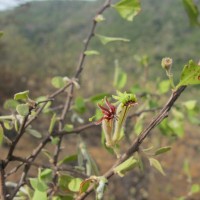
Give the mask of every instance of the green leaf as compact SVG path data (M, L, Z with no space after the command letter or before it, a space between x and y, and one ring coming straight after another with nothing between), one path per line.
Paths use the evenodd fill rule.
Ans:
M88 56L93 55L99 55L100 53L98 51L94 50L88 50L83 53Z
M138 135L142 132L143 128L143 120L144 122L143 117L141 114L141 117L137 118L136 122L134 126L134 131L136 135Z
M3 141L4 135L4 131L2 125L0 123L0 146L1 146Z
M34 193L32 200L40 200L38 199L43 200L47 200L47 192L42 192L39 190L35 190Z
M195 4L193 0L183 0L183 4L189 18L190 22L191 25L195 26L195 25L199 26L200 24L200 22L198 20L199 12L198 8Z
M75 100L75 109L78 113L82 114L86 111L85 102L83 98L81 97L77 97Z
M41 180L45 180L51 178L52 178L52 169L45 169L43 170L42 170L40 174L40 178Z
M153 158L149 158L150 165L159 171L162 175L166 175L165 172L164 172L162 167L159 161Z
M116 89L122 89L125 85L127 81L127 74L121 69L123 68L120 68L117 61L116 62L115 67L114 80L113 84Z
M181 86L185 86L189 85L200 84L200 65L199 65L195 63L191 60L187 66L186 64L181 74L180 82L179 83L176 87L177 88L179 88Z
M174 119L168 122L168 126L170 127L173 132L173 134L174 134L179 137L183 137L184 135L184 125L182 120Z
M62 175L58 177L60 178L59 179L58 184L61 190L66 191L68 189L68 185L73 178L71 176L67 175Z
M67 156L63 159L60 161L59 161L58 165L65 164L79 160L78 159L78 158L77 154L75 154L73 155Z
M191 187L191 192L192 194L199 193L200 191L200 185L198 184L193 184Z
M30 178L30 183L33 188L33 189L38 190L42 192L45 192L48 188L48 187L43 181L39 181L39 179L35 178Z
M74 127L73 124L65 124L63 130L66 131L72 131Z
M15 94L14 96L14 100L27 100L27 98L28 100L29 90L25 90L27 91L20 92Z
M78 192L81 184L82 183L82 179L78 178L74 178L69 182L68 187L72 192Z
M1 30L0 33L0 39L4 34Z
M16 109L17 105L19 105L19 101L18 103L17 101L13 99L9 99L5 101L3 106L5 110L6 109Z
M41 137L42 139L42 134L36 130L32 129L30 129L30 128L26 130L27 133L28 131L28 133L36 138L40 139Z
M125 173L131 170L137 166L138 166L138 161L133 157L131 157L116 167L114 168L114 172L116 173L121 177L122 177L126 174Z
M117 37L107 37L102 35L96 34L94 35L97 36L99 40L100 40L103 45L106 45L107 43L119 41L124 42L129 42L130 40L125 38Z
M133 21L133 19L141 10L140 1L138 0L123 0L119 2L112 6L118 11L118 12L121 16L123 18L127 20L128 21Z
M51 122L50 123L48 132L51 134L52 133L55 126L57 120L57 116L56 113L54 113L51 119Z
M183 105L189 110L194 110L197 104L197 101L195 100L190 100L183 103Z
M155 155L159 155L167 152L172 149L171 148L170 146L165 146L167 147L162 147L156 150Z
M89 101L93 102L94 103L95 103L103 99L104 99L105 96L109 96L109 94L107 93L102 93L98 94L94 96L90 97Z
M158 88L160 93L163 94L169 91L170 87L170 81L168 80L163 80L163 81L159 83L159 88Z
M53 145L57 145L59 143L60 139L59 137L51 137L51 142Z
M51 81L52 85L56 88L61 88L65 86L65 82L63 78L64 77L58 76L54 77L53 77Z
M16 107L16 111L17 111L19 115L23 116L27 116L29 113L29 106L26 104L20 104Z

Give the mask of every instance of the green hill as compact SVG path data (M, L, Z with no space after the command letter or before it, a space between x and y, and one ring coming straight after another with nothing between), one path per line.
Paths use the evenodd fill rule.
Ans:
M0 20L1 30L4 34L0 41L0 71L2 79L10 77L5 80L9 82L16 81L21 88L32 87L41 90L41 86L36 86L36 82L40 81L45 87L44 76L51 77L58 74L70 76L74 72L83 43L90 29L92 18L103 1L90 2L57 1L55 2L36 2L28 3L13 10L0 12ZM101 23L97 28L96 33L108 36L124 37L130 39L131 43L115 43L104 46L95 38L92 42L90 48L100 51L101 55L88 58L85 67L83 82L98 81L93 78L93 74L98 74L99 88L102 81L106 81L112 79L114 60L119 59L120 65L124 67L130 74L137 75L142 71L132 57L136 54L140 55L147 54L150 58L150 74L152 78L164 74L160 69L160 61L165 55L174 58L175 70L181 67L190 59L199 60L200 44L199 35L200 29L191 27L188 20L181 1L167 0L169 1L151 0L142 0L142 10L132 23L123 20L114 10L108 10L105 14L106 21ZM8 83L6 92L16 90ZM0 89L4 90L5 85L0 85Z

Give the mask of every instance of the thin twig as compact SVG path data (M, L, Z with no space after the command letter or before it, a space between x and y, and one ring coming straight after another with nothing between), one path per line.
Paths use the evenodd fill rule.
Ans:
M115 163L103 176L107 178L108 179L114 175L114 168L125 161L126 160L136 152L137 152L140 146L146 137L150 134L152 129L158 125L161 121L167 117L170 110L174 104L175 102L184 90L185 90L186 86L182 86L175 91L174 91L165 105L157 115L150 123L141 133L133 142L129 149L118 159ZM93 190L94 189L92 185L86 192L80 195L75 199L78 200L82 200L86 198Z

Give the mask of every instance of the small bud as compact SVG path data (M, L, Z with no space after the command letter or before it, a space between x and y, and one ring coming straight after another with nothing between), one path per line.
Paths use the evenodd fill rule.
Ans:
M170 71L171 67L172 67L173 61L171 58L167 57L166 57L162 59L161 65L165 70Z

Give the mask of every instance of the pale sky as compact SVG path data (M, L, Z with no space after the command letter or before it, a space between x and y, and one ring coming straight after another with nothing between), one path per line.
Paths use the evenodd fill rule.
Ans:
M23 3L33 1L45 1L45 0L4 0L0 0L0 10L3 10L12 8L20 4L21 3ZM97 1L95 0L61 0L64 1ZM58 0L51 0L52 1L60 1ZM46 0L47 1L51 1L50 0Z

